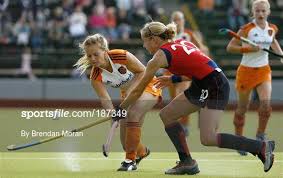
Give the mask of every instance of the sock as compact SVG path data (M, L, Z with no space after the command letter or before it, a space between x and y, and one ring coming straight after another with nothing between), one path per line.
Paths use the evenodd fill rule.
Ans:
M246 151L251 153L254 154L258 154L261 152L263 144L263 142L256 140L251 139L241 136L234 135L230 134L220 133L217 135L218 139L218 147L222 148L226 148L230 149Z
M261 134L265 132L267 124L271 114L271 109L272 111L271 107L267 110L259 110L258 113L259 119L258 123L259 123L258 125L257 134Z
M127 159L135 161L137 153L137 149L140 142L141 134L141 128L139 123L137 122L127 122L126 131L126 138L125 142L126 146L126 159Z
M146 148L141 142L138 144L137 151L137 157L143 157L146 153Z
M179 123L183 125L184 126L188 126L189 122L189 116L184 116L179 119Z
M174 145L178 153L180 161L186 161L191 162L192 160L187 143L184 131L182 127L179 122L175 122L175 123L165 126L165 130L169 137L171 141Z
M240 115L235 113L234 116L234 121L233 121L235 129L235 134L239 136L242 136L243 134L243 129L245 122L245 115Z

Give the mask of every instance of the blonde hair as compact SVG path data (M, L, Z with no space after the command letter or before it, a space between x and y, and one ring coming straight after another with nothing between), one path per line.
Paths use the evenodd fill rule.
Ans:
M91 64L88 59L88 58L85 53L85 48L92 45L98 45L102 50L107 51L109 50L108 45L108 43L106 39L103 35L99 34L94 34L96 35L87 36L85 40L81 43L79 44L79 48L81 49L83 54L84 54L74 65L77 69L82 75L91 65Z
M147 38L153 36L157 36L164 40L172 40L176 35L177 28L175 23L173 23L173 22L167 25L162 24L164 23L158 22L149 22L151 23L146 23L144 27L140 30L141 36Z
M267 4L266 5L268 10L270 13L270 4L268 0L254 0L252 3L252 13L254 13L255 5L261 3ZM254 14L253 15L254 17Z

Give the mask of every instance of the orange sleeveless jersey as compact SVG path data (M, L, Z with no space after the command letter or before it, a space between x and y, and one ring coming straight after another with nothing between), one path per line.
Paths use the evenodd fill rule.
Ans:
M120 66L119 71L121 67L124 67L120 70L126 70L122 72L125 73L132 73L127 69L126 65L127 63L127 59L126 55L127 51L125 50L120 49L116 49L108 51L108 54L112 62L115 66L112 65L113 69L116 65ZM161 97L162 91L163 90L155 88L154 84L156 83L156 77L154 77L150 83L147 86L144 91L145 92L152 94L152 95ZM95 67L93 67L91 71L90 79L92 80L103 81L103 73L102 75L103 70L99 68ZM121 96L121 97L123 100L126 96L126 91L122 89L120 90ZM108 83L102 82L106 84Z

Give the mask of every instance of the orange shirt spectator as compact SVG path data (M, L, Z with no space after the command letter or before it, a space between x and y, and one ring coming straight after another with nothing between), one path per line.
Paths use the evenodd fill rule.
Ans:
M198 7L200 10L209 11L213 11L214 7L214 0L198 0Z

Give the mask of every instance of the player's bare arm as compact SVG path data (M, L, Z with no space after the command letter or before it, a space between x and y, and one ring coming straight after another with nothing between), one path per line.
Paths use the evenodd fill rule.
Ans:
M91 82L92 86L99 98L102 106L105 109L114 109L114 107L110 96L107 90L106 89L105 85L100 81L98 81L92 80Z
M142 94L147 85L149 84L155 75L155 74L159 68L168 66L168 65L165 54L160 50L159 50L148 63L146 69L146 70L141 80L140 81L134 88L131 92L121 104L120 107L125 109L127 108L137 100Z
M274 38L274 39L271 45L272 50L276 53L279 54L283 55L283 52L281 47L280 46L279 41L278 43L277 39ZM283 61L282 57L281 60L282 61Z
M231 53L241 54L243 53L252 52L256 52L261 49L258 47L254 47L250 45L246 44L241 45L243 44L242 43L239 39L233 38L232 39L227 46L226 50ZM244 31L241 29L240 29L237 34L242 37L242 36L246 36L244 34Z
M158 88L162 88L170 86L174 84L173 79L172 81L172 77L175 75L170 75L172 76L161 76L157 78L157 82L155 83L155 87ZM177 76L180 77L180 81L191 81L191 78L189 78L185 76Z

